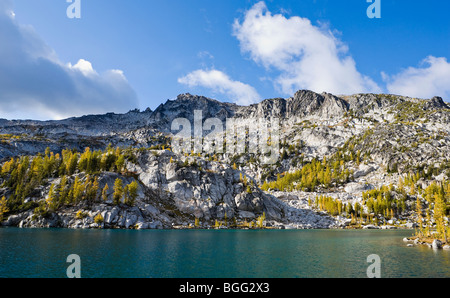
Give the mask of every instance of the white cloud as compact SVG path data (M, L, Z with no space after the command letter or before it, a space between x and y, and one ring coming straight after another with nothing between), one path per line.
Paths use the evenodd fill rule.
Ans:
M56 119L87 114L111 112L124 112L138 106L136 94L127 81L122 71L118 70L109 70L99 74L88 60L80 59L74 66L70 63L64 64L58 59L56 54L40 37L32 27L19 24L12 13L12 6L10 1L0 0L0 67L0 117L9 119L26 117L40 120L49 119Z
M450 63L448 63L446 58L440 57L429 56L423 60L418 68L410 67L393 76L389 76L383 73L383 78L387 85L387 89L391 93L421 98L431 98L434 96L440 96L448 100L450 99Z
M98 75L96 71L93 68L91 63L90 62L83 59L80 59L73 67L71 63L68 63L68 68L72 70L77 70L81 72L84 76Z
M234 102L241 105L249 105L258 102L261 98L255 89L251 86L238 81L231 80L228 75L221 71L215 70L204 70L200 69L192 72L185 76L178 79L178 82L189 86L190 87L204 87L210 89L214 92L224 94L230 98Z
M268 69L273 68L281 73L275 80L276 87L286 94L292 94L299 89L308 89L318 92L329 92L337 94L349 94L363 92L377 92L382 91L373 80L359 73L352 57L348 55L348 48L328 30L312 25L310 20L296 16L288 18L280 14L272 15L263 1L258 3L245 13L243 21L235 20L233 27L233 33L240 42L242 52L249 53L251 58Z

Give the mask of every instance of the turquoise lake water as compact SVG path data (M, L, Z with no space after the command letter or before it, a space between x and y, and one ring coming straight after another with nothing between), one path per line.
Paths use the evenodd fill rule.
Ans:
M10 277L65 278L67 267L71 264L66 262L67 256L74 254L79 255L81 262L81 277L86 278L269 278L366 278L368 265L367 256L374 254L380 255L381 264L381 277L389 278L406 277L422 277L427 278L450 277L450 251L435 251L426 247L409 247L402 241L403 237L411 236L412 231L398 230L391 231L367 230L273 230L269 231L233 230L81 230L0 228L0 277Z

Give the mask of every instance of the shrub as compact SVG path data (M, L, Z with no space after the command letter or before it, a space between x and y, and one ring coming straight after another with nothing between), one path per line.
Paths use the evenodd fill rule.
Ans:
M102 224L104 222L104 218L103 217L100 213L96 215L94 219L94 223L98 224Z
M84 219L87 215L88 214L82 211L83 210L79 210L76 214L75 218L78 219Z

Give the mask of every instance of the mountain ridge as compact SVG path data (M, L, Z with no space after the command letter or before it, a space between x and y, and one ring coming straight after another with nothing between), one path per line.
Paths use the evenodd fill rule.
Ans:
M189 226L196 217L206 228L235 217L242 223L263 218L273 227L290 226L298 228L335 228L353 225L350 217L356 208L363 208L369 222L368 214L384 225L390 220L402 226L415 224L414 201L418 198L431 208L424 195L416 193L417 189L423 191L435 183L446 183L450 174L450 108L439 96L427 100L387 94L358 94L342 96L299 89L292 97L267 99L248 106L222 102L202 96L185 93L163 103L154 110L133 110L123 114L108 113L48 121L0 121L0 157L2 161L2 193L19 212L9 216L5 225L77 227L113 227L128 228L138 226L142 228ZM279 157L274 164L263 164L262 154L246 152L207 153L204 147L201 152L172 152L172 120L183 117L193 124L195 110L202 110L202 119L217 118L223 123L230 118L241 121L244 129L254 125L259 119L280 120ZM68 204L64 203L47 218L35 210L22 210L28 203L45 210L51 186L61 187L62 175L69 166L61 156L65 149L71 149L79 160L86 155L95 160L96 169L92 171L102 189L108 183L111 189L104 195L106 200L97 199ZM50 161L51 156L44 152L52 152L64 166L50 172L40 187L29 193L16 190L19 185L12 182L11 159L15 166L27 156L32 160L44 156ZM134 206L114 203L112 188L115 179L121 179L125 185L137 180L139 184L138 198ZM367 191L385 191L389 185L394 200L380 215L368 204ZM66 177L70 186L78 176L87 187L93 183L82 162ZM345 216L338 217L324 206L325 197L329 204L340 204L350 209L342 212ZM103 167L109 156L122 156L121 166ZM404 191L399 181L414 181L410 191ZM90 215L80 220L75 213L81 210ZM94 222L94 217L100 215L104 218L103 225ZM395 216L388 216L386 212L395 212Z
M89 114L77 117L71 117L59 120L8 119L0 118L0 128L8 124L45 124L64 123L74 121L80 121L98 118L105 118L124 117L130 114L151 114L160 113L165 110L170 109L172 105L181 106L185 103L192 104L197 108L212 107L217 109L217 105L222 109L226 109L228 113L241 109L248 109L257 107L263 110L265 106L279 105L284 106L282 111L287 111L289 115L283 116L295 115L299 112L306 116L308 112L314 111L323 105L329 102L337 104L339 108L344 110L360 108L373 103L366 100L367 99L375 101L379 106L390 102L388 101L379 99L393 98L397 98L403 101L409 101L413 102L422 101L429 101L429 108L450 108L448 104L440 97L436 96L430 99L420 99L398 95L388 94L361 93L350 95L335 95L326 92L318 93L308 90L299 90L292 97L286 98L271 98L262 100L261 102L249 105L240 105L228 102L224 102L211 98L200 95L193 95L189 93L179 94L175 100L168 100L164 103L161 103L153 112L149 107L142 111L136 108L125 113L117 113L111 112L100 114Z

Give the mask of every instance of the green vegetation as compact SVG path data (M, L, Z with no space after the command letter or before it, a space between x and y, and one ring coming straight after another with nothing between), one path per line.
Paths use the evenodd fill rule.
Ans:
M30 136L24 133L24 134L17 135L11 134L0 134L0 142L4 144L11 144L11 142L16 141L40 141L45 140L44 136L40 134L39 133L33 136Z
M132 150L128 149L114 148L108 146L105 151L92 151L88 148L82 153L71 150L64 150L60 153L54 154L48 147L44 153L36 156L24 156L10 159L2 164L0 171L1 187L7 188L6 200L4 212L19 212L35 208L35 215L45 215L49 212L53 212L66 205L76 205L82 202L92 203L107 198L107 184L103 190L99 190L98 174L105 171L112 171L118 173L125 174L125 163L136 160ZM42 187L46 185L52 180L45 203L38 204L34 202L24 203L26 198L41 196ZM137 194L137 181L128 185L125 200L125 204L133 204Z
M266 191L272 189L283 191L301 190L306 191L316 191L320 187L327 189L331 187L340 185L352 181L353 172L345 167L345 162L354 159L359 163L361 159L360 153L354 154L352 151L351 157L344 154L339 150L332 158L328 160L325 158L321 161L314 159L311 162L304 164L302 168L294 172L290 173L278 174L276 180L271 182L265 181L261 188Z
M124 203L129 206L134 206L138 193L137 193L139 185L138 185L137 181L134 180L134 181L127 185L124 189Z
M363 204L367 206L368 212L376 215L382 216L387 219L391 219L397 216L406 210L406 196L403 192L399 195L396 194L393 184L392 186L381 186L380 188L363 192Z
M417 197L416 206L415 210L419 226L416 233L419 237L429 238L445 239L443 240L448 243L449 231L449 226L448 217L450 213L450 182L446 181L442 182L433 182L423 190L418 189L420 193ZM431 218L431 214L434 214L434 226Z
M94 223L99 224L99 225L103 223L104 222L104 218L103 217L100 213L98 214L94 217Z
M316 209L320 210L321 211L325 211L334 216L341 215L344 211L343 207L345 207L342 202L338 199L333 198L328 196L322 196L324 195L316 197L315 204ZM351 212L349 208L349 214L354 213L354 211L352 207Z
M257 217L256 222L256 227L260 228L260 229L264 228L264 223L266 219L266 216L265 211L261 216Z
M244 221L239 221L234 217L230 219L228 219L226 213L223 220L220 220L216 219L214 224L214 228L216 229L223 228L236 228L243 229L241 228L250 229L265 229L267 228L265 224L266 216L265 212L262 213L262 214L255 219L249 222L246 218ZM196 217L195 220L194 227L198 227L197 224L198 224L198 220Z
M121 179L117 178L115 181L114 188L113 199L113 203L116 205L120 204L120 202L123 196L124 192L123 186L123 182Z
M9 208L7 206L7 202L5 197L3 196L1 200L0 201L0 222L3 221L3 215L8 212L9 212Z
M422 118L425 118L427 114L426 110L424 110L424 106L425 102L419 103L408 101L398 103L395 107L395 110L392 111L395 113L395 123L400 123L408 125L413 125L413 122Z
M76 214L76 219L82 220L83 219L89 215L87 213L82 211L83 210L79 210Z
M0 134L0 140L19 140L23 137L25 136L14 135L12 134Z

